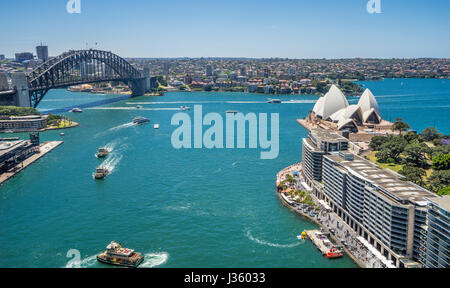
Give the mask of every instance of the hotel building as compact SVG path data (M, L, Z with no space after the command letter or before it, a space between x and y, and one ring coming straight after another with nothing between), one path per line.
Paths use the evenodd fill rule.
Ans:
M332 210L352 228L357 234L368 242L397 267L449 267L448 261L449 233L448 203L450 199L444 199L429 191L410 182L403 181L402 176L390 170L383 170L371 162L348 151L351 144L347 139L336 133L318 129L313 129L307 139L303 139L303 175L306 181L313 189L314 195L321 200L325 200Z

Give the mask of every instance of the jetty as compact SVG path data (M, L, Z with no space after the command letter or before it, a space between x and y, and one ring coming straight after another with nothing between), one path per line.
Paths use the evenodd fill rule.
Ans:
M0 175L0 185L1 185L8 180L15 176L19 173L38 160L43 157L57 147L63 143L63 141L52 141L50 142L45 142L40 144L39 147L40 152L35 154L31 156L8 171Z

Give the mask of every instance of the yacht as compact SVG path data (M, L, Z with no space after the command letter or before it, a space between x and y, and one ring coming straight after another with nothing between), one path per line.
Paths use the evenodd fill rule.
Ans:
M268 103L275 104L279 104L283 102L279 99L273 99L269 98L268 101Z
M74 108L69 112L76 113L81 113L84 111L82 109L78 108Z
M136 124L142 124L149 123L150 121L149 119L142 117L137 117L133 119L133 123Z
M106 264L120 266L124 267L135 268L139 266L144 260L144 256L140 253L136 252L132 249L124 248L118 243L113 241L105 248L108 249L96 257L98 261Z
M185 106L181 106L180 109L180 110L185 111L190 110L190 107Z

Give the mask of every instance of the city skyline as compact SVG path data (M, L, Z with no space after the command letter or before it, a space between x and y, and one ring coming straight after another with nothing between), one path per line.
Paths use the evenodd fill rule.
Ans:
M19 11L23 21L15 21L18 13L6 13L0 21L3 27L10 27L14 22L14 29L4 29L4 37L9 40L2 44L0 53L11 59L18 52L35 52L35 47L42 43L49 46L49 56L55 56L70 49L95 48L114 52L125 57L136 58L194 58L207 57L317 59L370 58L449 58L450 40L446 30L450 25L446 12L450 6L446 1L435 1L431 3L423 1L381 1L382 13L369 14L366 9L367 1L363 0L344 3L283 0L275 5L272 1L248 1L241 3L234 1L224 3L169 1L162 3L151 1L137 1L131 6L119 1L82 1L81 14L68 14L65 8L66 1L56 4L52 1L26 2L20 0L0 4L5 11ZM100 26L109 28L93 29Z

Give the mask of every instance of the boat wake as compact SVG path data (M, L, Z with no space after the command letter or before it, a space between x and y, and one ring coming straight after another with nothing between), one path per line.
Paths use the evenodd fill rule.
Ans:
M120 162L123 156L122 155L116 156L118 155L111 155L112 157L108 159L104 162L102 166L108 170L110 175L111 174L112 174L114 170Z
M66 264L65 268L88 268L96 264L97 262L97 258L96 260L97 255L92 255L94 256L90 256L79 261L70 261Z
M254 237L253 236L250 231L251 230L247 230L246 234L247 238L261 245L279 248L292 248L300 245L303 242L298 242L290 244L283 244L273 243L258 239Z
M140 266L138 267L141 268L151 268L163 265L167 262L169 258L169 254L165 252L160 252L162 253L148 253L144 255L144 260Z
M116 131L126 128L131 127L135 125L133 122L129 122L129 123L122 124L112 128L108 129L108 131L113 132L111 131Z

